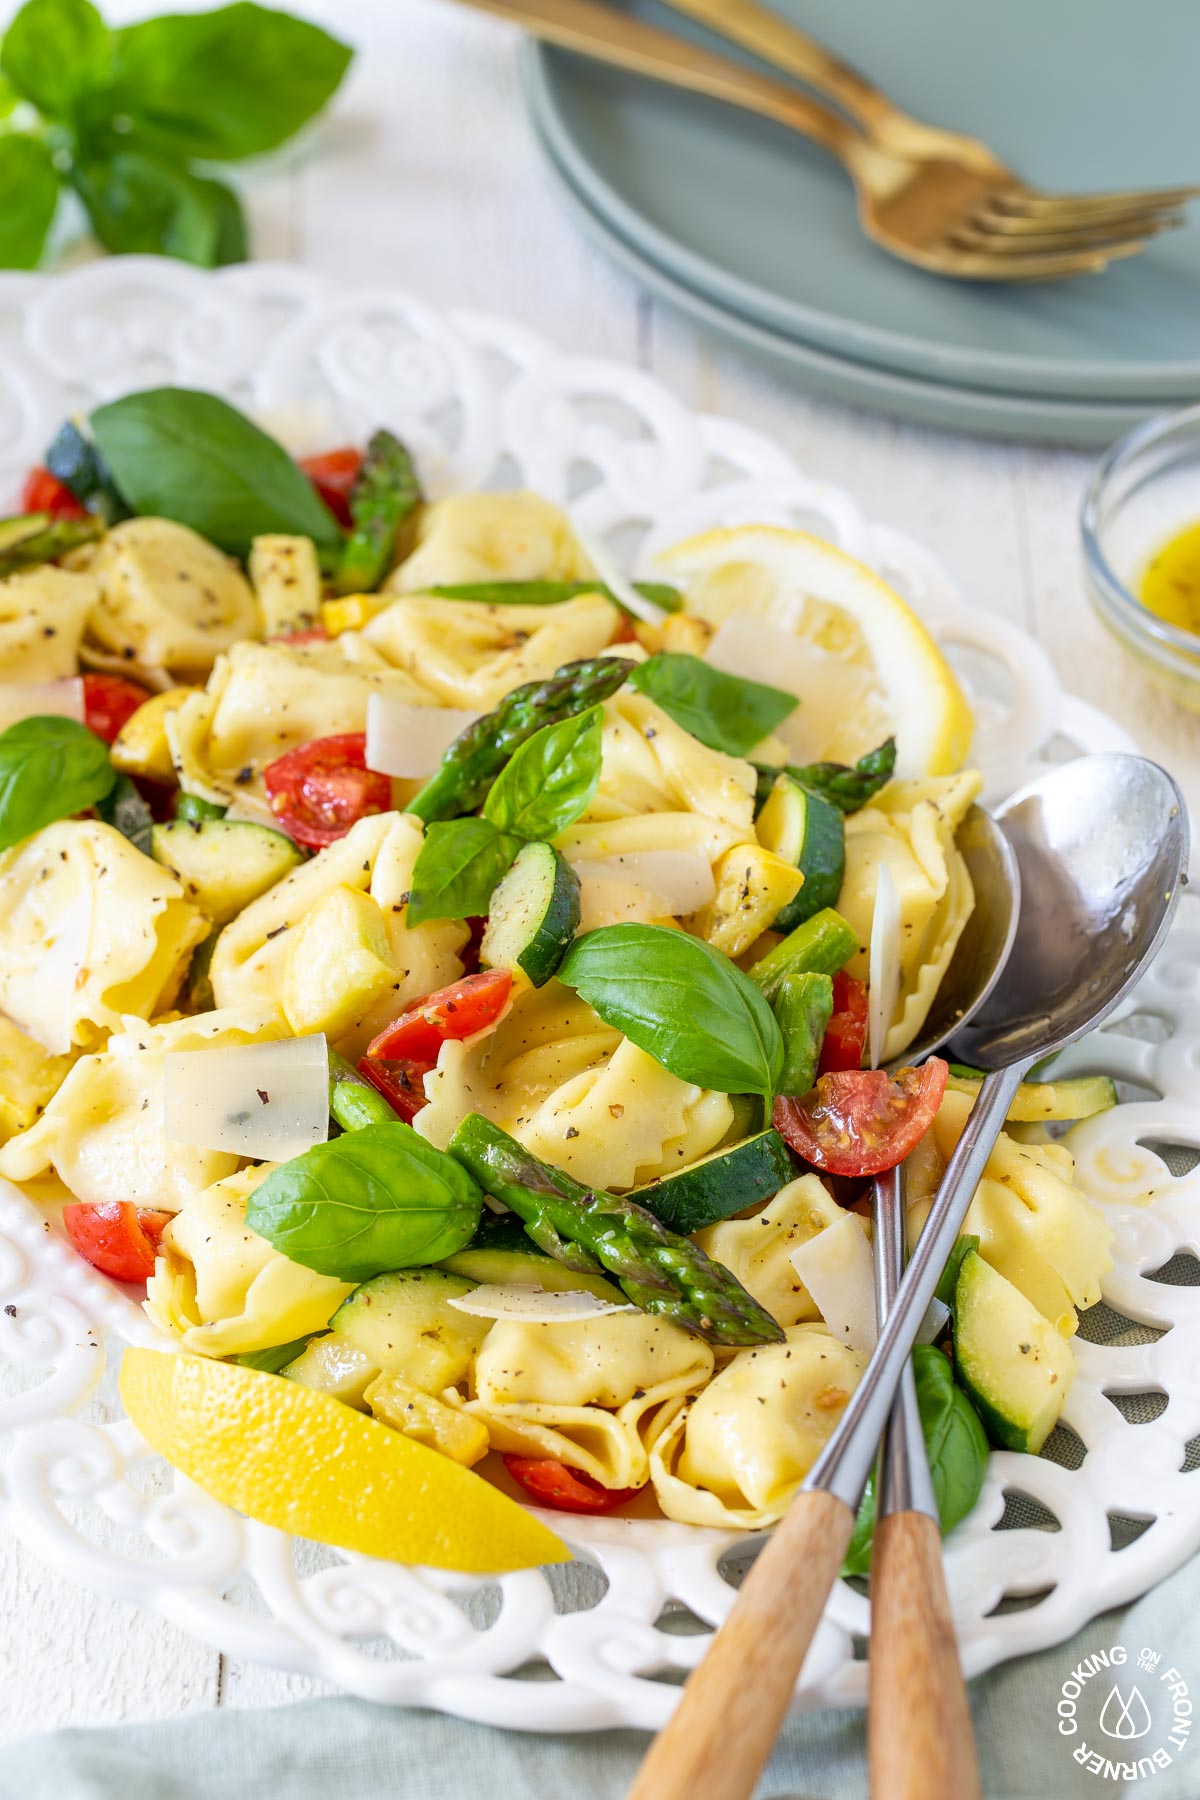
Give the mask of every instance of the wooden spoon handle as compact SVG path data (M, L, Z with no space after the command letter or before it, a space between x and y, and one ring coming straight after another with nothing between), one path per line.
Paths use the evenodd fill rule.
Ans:
M676 1713L652 1745L628 1794L630 1800L749 1800L787 1711L804 1658L843 1560L855 1519L846 1504L824 1490L801 1492L748 1573L734 1607L686 1684Z
M893 1513L876 1522L872 1553L871 1590L869 1763L872 1800L980 1800L981 1791L971 1720L945 1583L938 1523L922 1512Z

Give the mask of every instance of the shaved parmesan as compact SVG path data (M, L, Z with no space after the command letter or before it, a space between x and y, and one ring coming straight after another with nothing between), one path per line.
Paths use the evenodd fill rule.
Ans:
M178 1143L271 1162L285 1162L329 1138L328 1050L323 1034L253 1044L168 1053L164 1061L164 1115L166 1138Z
M533 1285L511 1283L499 1284L484 1283L477 1286L468 1293L448 1300L449 1305L466 1314L487 1319L512 1319L541 1323L572 1323L613 1313L637 1311L636 1306L614 1304L582 1289L548 1291Z
M644 894L654 905L650 916L690 914L711 902L715 895L715 882L709 860L699 851L673 850L652 850L579 861L573 866L581 882L628 886Z
M869 952L868 991L868 1027L867 1044L870 1069L878 1068L883 1059L886 1040L899 998L901 979L901 925L899 904L894 880L887 864L881 861L878 870Z
M369 769L394 777L412 779L428 777L436 771L446 748L480 716L477 712L433 706L416 706L386 692L372 692L368 697L366 723L366 764Z
M943 1334L950 1315L950 1308L935 1296L930 1302L918 1331L916 1341L923 1344L934 1344Z
M815 1303L823 1319L836 1339L865 1354L872 1352L877 1334L872 1251L862 1222L856 1214L848 1212L790 1253L790 1263Z
M749 613L735 613L720 626L704 653L706 661L727 673L795 693L799 705L776 729L776 735L800 761L821 756L873 687L870 673L795 636L792 632Z
M43 716L64 717L83 724L85 716L84 690L81 676L44 683L0 683L0 731L27 718Z
M582 862L573 866L580 881L580 931L585 932L617 924L632 923L651 923L669 915L670 910L663 896L651 893L631 881L624 881L615 876L598 876L588 872L598 865Z
M664 609L640 593L623 573L605 548L583 530L573 517L572 523L576 538L595 571L599 580L629 613L647 623L658 624L669 616Z

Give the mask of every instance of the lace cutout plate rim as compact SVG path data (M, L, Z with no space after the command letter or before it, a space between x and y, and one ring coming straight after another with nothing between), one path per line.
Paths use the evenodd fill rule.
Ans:
M1019 629L968 608L936 558L904 534L869 522L850 494L799 468L782 448L735 421L689 411L659 382L631 366L563 352L516 323L472 312L443 312L392 288L344 288L287 266L253 265L208 275L155 258L117 258L57 277L0 275L0 485L14 491L66 412L161 381L210 388L254 410L301 451L358 435L385 419L414 446L432 491L523 484L563 503L636 574L659 547L714 526L763 521L815 530L877 570L903 592L963 670L981 721L975 752L994 800L1073 752L1131 746L1121 728L1062 690L1044 652ZM573 1568L479 1580L334 1553L240 1518L153 1459L120 1411L114 1376L122 1344L162 1342L130 1296L91 1271L16 1189L0 1184L0 1518L41 1556L80 1582L160 1612L223 1652L321 1676L373 1701L418 1704L516 1730L659 1727L731 1601L748 1540L670 1522L552 1518L580 1556ZM1200 903L1186 898L1165 949L1121 1021L1069 1052L1063 1070L1105 1070L1144 1096L1069 1133L1083 1185L1113 1224L1115 1264L1098 1311L1077 1340L1081 1364L1054 1458L994 1454L981 1503L946 1544L949 1580L967 1673L1062 1640L1097 1612L1142 1592L1200 1548L1200 1509L1188 1484L1200 1441L1200 1289L1161 1276L1174 1257L1196 1250L1200 1176L1163 1145L1200 1151ZM869 1607L855 1585L837 1585L796 1697L803 1707L862 1704Z

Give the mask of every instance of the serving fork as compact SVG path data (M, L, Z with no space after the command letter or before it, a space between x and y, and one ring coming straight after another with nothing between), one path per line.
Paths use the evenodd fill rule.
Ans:
M893 121L882 139L866 134L842 115L785 82L693 44L595 0L464 0L465 4L520 25L536 37L644 77L707 96L781 124L823 147L844 165L855 187L860 225L867 236L894 255L935 274L966 280L1005 282L1048 280L1095 272L1142 249L1146 240L1179 222L1176 208L1200 187L1072 197L1041 193L1022 184L995 159L981 167L977 153L919 155L895 147L905 134ZM763 54L769 53L762 9L725 0L682 0L680 8ZM771 31L771 55L788 55L793 73L807 60ZM860 106L883 113L860 94ZM973 144L950 133L950 145Z

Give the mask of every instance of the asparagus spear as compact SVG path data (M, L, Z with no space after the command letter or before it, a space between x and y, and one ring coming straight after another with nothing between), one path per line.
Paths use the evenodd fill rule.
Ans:
M429 823L474 811L483 803L491 785L514 752L543 727L576 715L605 700L622 685L635 665L626 659L604 656L564 665L549 680L526 684L507 695L495 710L480 717L448 747L438 770L405 808Z
M875 749L861 757L853 767L835 762L820 762L802 766L788 766L785 771L802 785L829 801L844 814L854 813L868 803L890 780L895 769L896 745L894 737L890 737ZM760 784L769 771L758 765ZM771 782L782 771L770 770Z
M352 526L331 585L336 595L375 591L386 574L394 557L398 528L421 500L421 488L408 451L390 431L374 432L349 498Z
M832 979L827 973L790 973L783 977L771 1003L784 1040L785 1061L778 1091L782 1096L798 1096L808 1093L815 1083L822 1042L833 1011Z
M98 539L106 528L103 520L93 516L80 520L53 518L47 511L0 520L0 578L55 560L81 545Z
M551 581L547 580L513 580L462 584L438 585L423 591L435 597L489 605L511 604L534 605L558 604L583 594L600 594L624 611L629 611L620 597L598 580ZM680 591L667 583L633 582L633 587L643 597L670 613L681 611L683 603Z
M371 1125L396 1122L398 1116L384 1096L345 1058L331 1048L328 1054L330 1105L330 1115L343 1131L355 1131Z
M564 1172L541 1162L501 1129L476 1113L461 1122L448 1147L485 1190L520 1215L531 1235L548 1226L551 1232L592 1252L632 1301L647 1312L660 1314L713 1344L731 1347L779 1342L784 1335L778 1324L722 1264L713 1261L691 1241L666 1229L652 1214L630 1200L581 1186ZM555 1239L545 1239L547 1250Z
M855 932L846 920L832 908L825 908L803 922L746 972L772 1004L784 978L790 975L813 973L832 975L840 971L860 947Z

